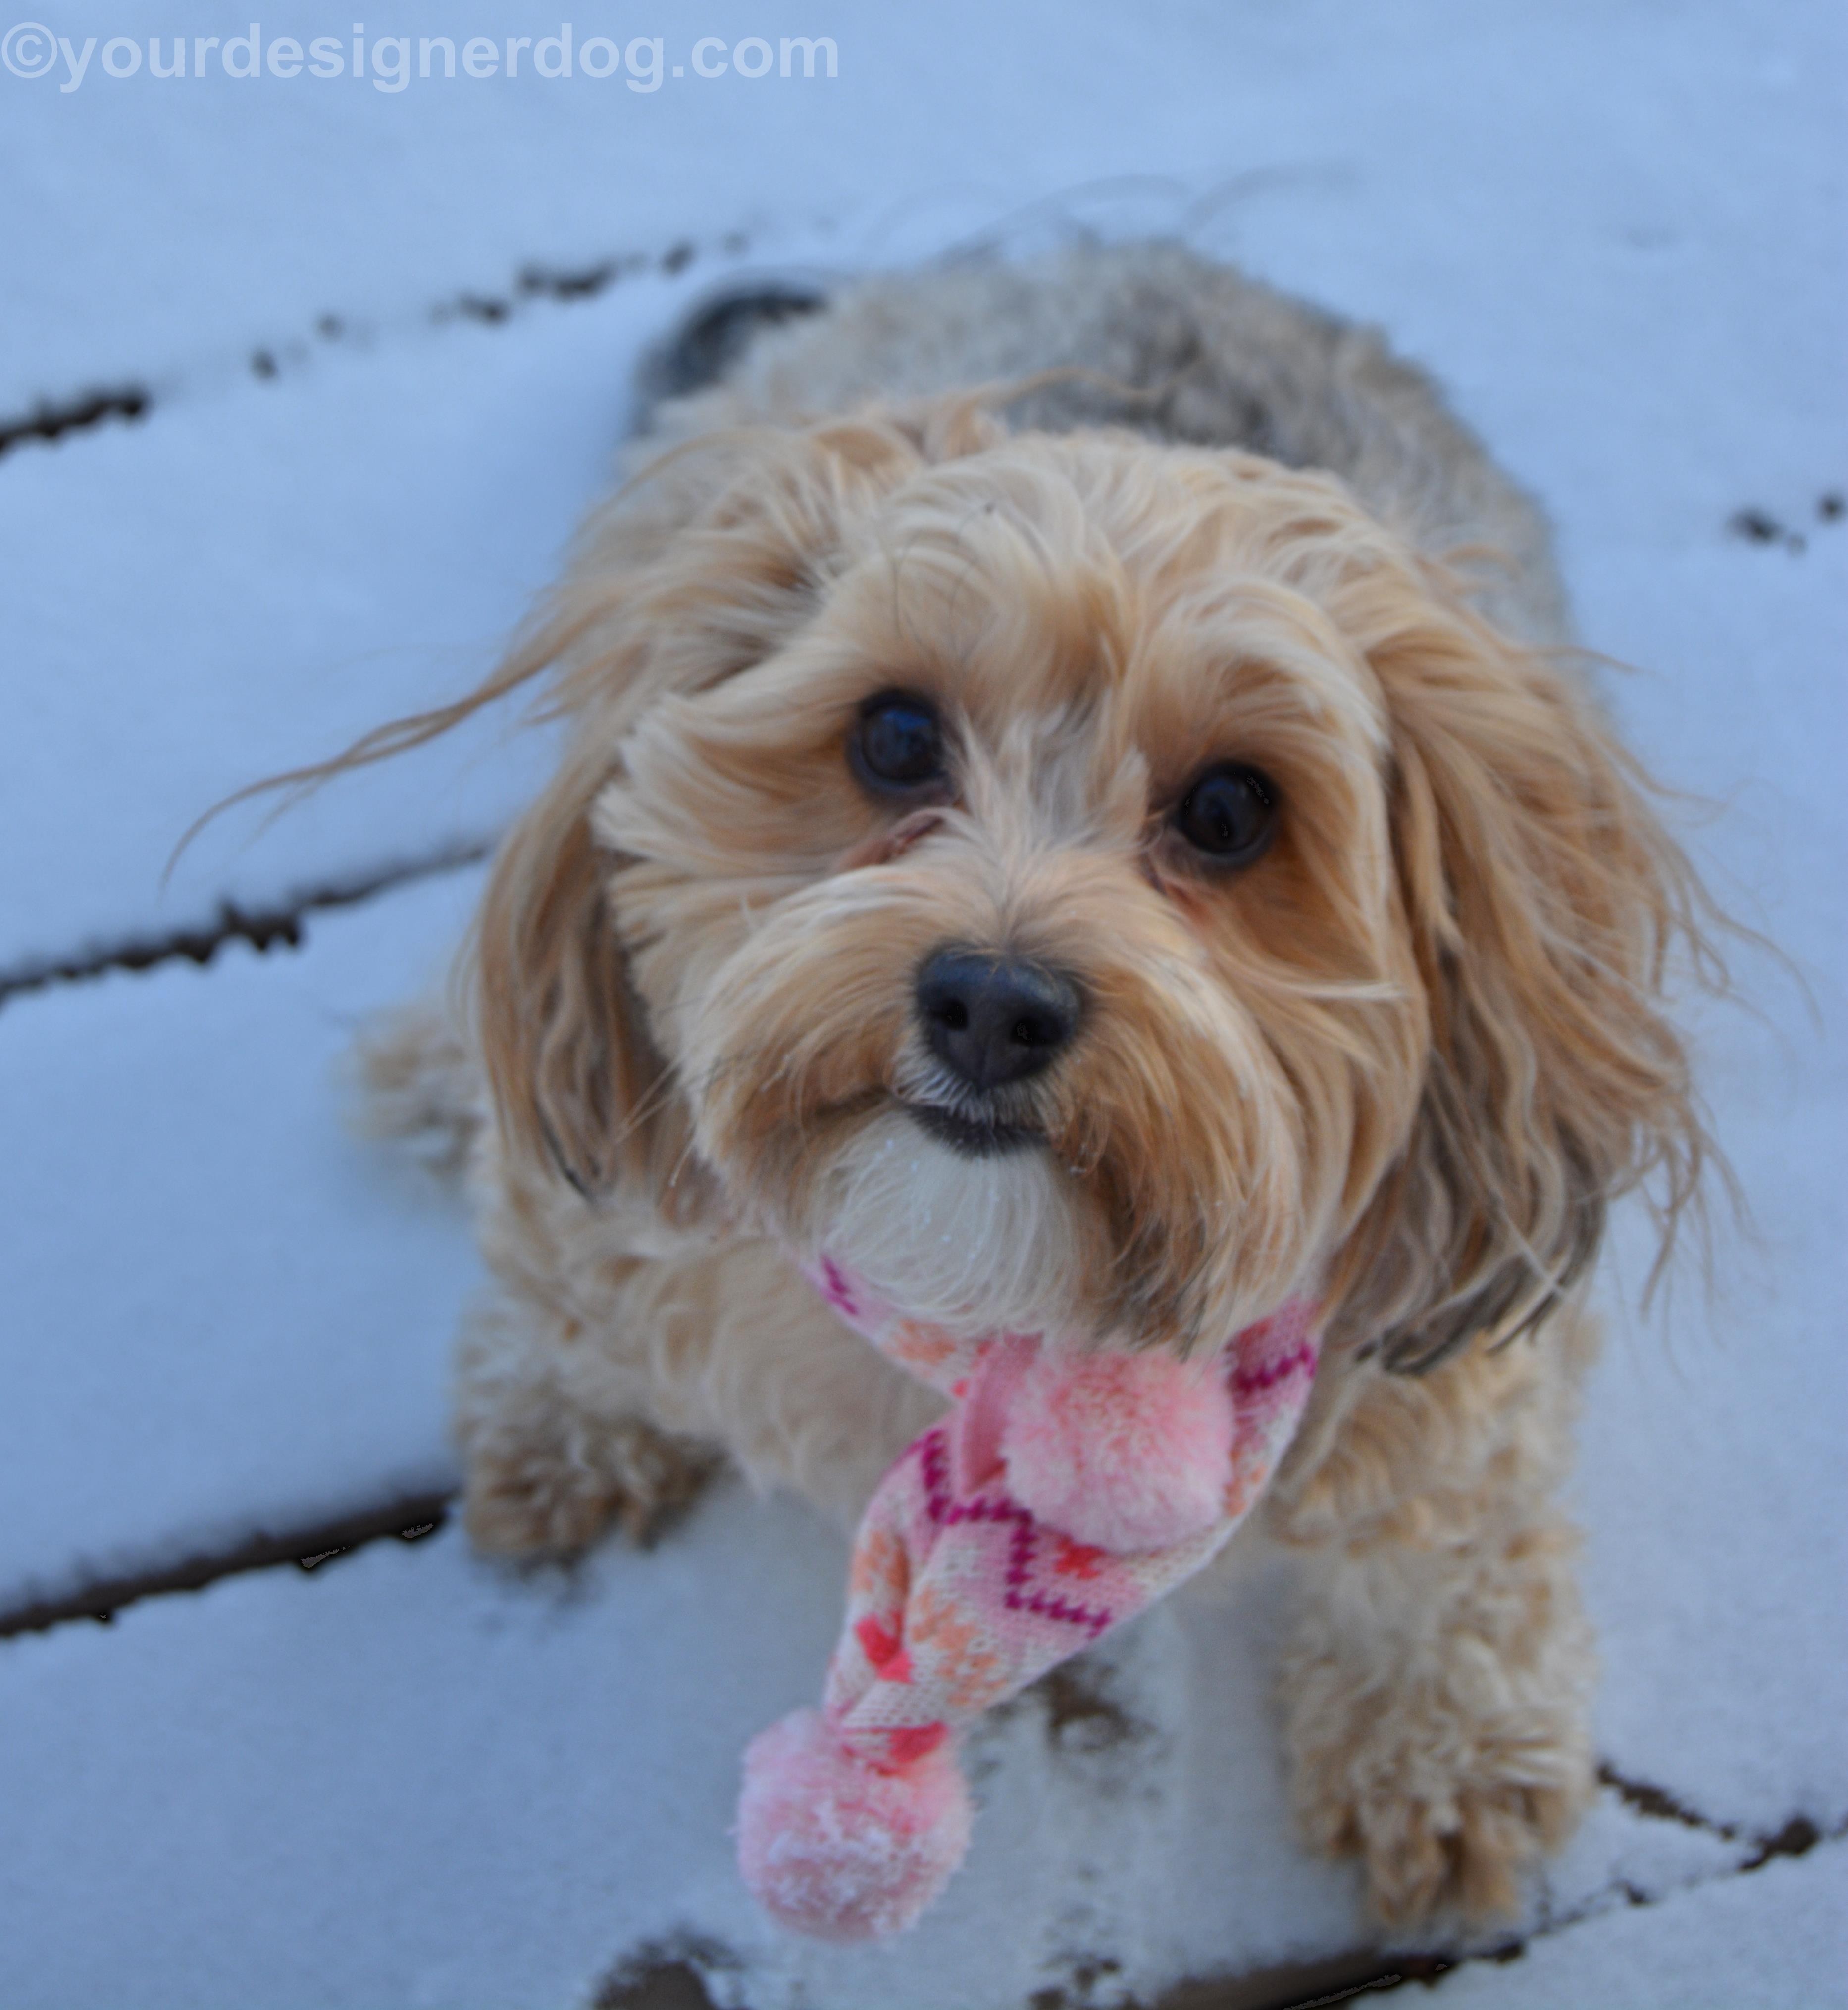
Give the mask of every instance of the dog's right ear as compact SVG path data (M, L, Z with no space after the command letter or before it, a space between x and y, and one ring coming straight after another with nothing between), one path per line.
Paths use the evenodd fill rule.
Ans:
M460 975L464 1015L474 1028L502 1148L513 1167L538 1178L560 1176L589 1200L618 1185L678 1219L695 1211L705 1186L690 1152L691 1118L631 982L609 896L613 860L599 843L592 820L596 798L618 772L621 740L657 696L719 681L774 638L750 633L788 590L748 531L763 509L727 503L739 474L755 457L748 436L721 442L696 442L661 457L586 524L570 570L497 681L507 687L543 675L549 687L540 714L568 722L569 746L560 771L501 842ZM755 594L757 623L725 619L734 602Z
M534 1169L561 1175L588 1199L620 1184L675 1215L675 1173L687 1158L691 1124L630 985L605 891L606 865L591 829L590 811L608 768L578 749L502 843L475 925L471 946L472 1018L504 1151ZM700 1182L694 1177L678 1198L695 1204Z

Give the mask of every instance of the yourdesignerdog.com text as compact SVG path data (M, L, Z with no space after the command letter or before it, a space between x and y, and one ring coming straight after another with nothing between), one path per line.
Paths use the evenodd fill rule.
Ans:
M824 36L744 37L734 42L709 34L672 48L665 36L578 35L570 22L546 35L382 35L369 38L361 22L340 34L274 34L255 22L241 35L59 36L40 23L16 23L0 40L0 62L16 79L54 80L68 94L98 79L112 84L219 76L248 82L359 81L389 94L425 82L451 84L496 79L623 82L631 91L651 94L668 80L719 79L829 80L838 75L839 53L833 38Z

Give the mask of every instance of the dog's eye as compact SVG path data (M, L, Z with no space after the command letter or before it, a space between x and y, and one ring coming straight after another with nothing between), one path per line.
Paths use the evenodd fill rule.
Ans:
M944 735L936 713L927 701L904 694L887 694L871 700L863 707L848 742L849 762L862 781L879 794L911 795L925 790L945 779L946 757Z
M1174 823L1182 836L1198 851L1222 865L1242 865L1253 862L1267 849L1275 829L1277 792L1269 779L1256 769L1239 764L1221 764L1207 770L1194 781L1175 813Z

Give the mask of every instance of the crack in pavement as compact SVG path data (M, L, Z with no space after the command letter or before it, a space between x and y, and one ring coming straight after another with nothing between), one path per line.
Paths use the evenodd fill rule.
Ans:
M1669 1821L1730 1843L1748 1835L1757 1852L1736 1868L1741 1873L1757 1870L1776 1856L1801 1856L1825 1836L1832 1840L1848 1831L1848 1825L1824 1832L1807 1816L1794 1816L1775 1833L1750 1832L1737 1824L1718 1821L1702 1814L1656 1784L1629 1779L1607 1762L1600 1764L1597 1777L1601 1783L1615 1792L1625 1804L1646 1817Z
M1619 1904L1640 1909L1758 1870L1779 1857L1802 1857L1821 1843L1848 1841L1848 1815L1823 1829L1807 1816L1794 1816L1775 1832L1754 1831L1746 1824L1718 1821L1700 1813L1658 1787L1626 1779L1607 1763L1600 1767L1599 1778L1627 1805L1647 1818L1671 1821L1726 1841L1750 1840L1754 1853L1730 1867L1697 1875L1649 1893L1622 1879L1614 1880L1576 1905L1497 1946L1459 1952L1450 1969L1487 1962L1505 1966L1521 1959L1531 1944L1615 1911ZM1266 2010L1299 2010L1299 2006L1277 2005Z
M108 1624L122 1609L145 1599L203 1589L229 1577L291 1564L309 1573L335 1558L389 1537L417 1542L445 1525L455 1496L451 1490L396 1497L384 1504L274 1536L259 1532L223 1550L198 1553L172 1566L90 1581L68 1594L0 1610L0 1640L84 1620Z
M1614 1910L1619 1902L1634 1907L1652 1905L1724 1879L1750 1873L1779 1857L1803 1856L1819 1843L1848 1839L1848 1816L1825 1831L1806 1816L1795 1816L1775 1832L1751 1831L1746 1824L1715 1820L1659 1787L1629 1778L1606 1761L1599 1767L1599 1781L1626 1805L1647 1819L1669 1821L1728 1841L1750 1844L1753 1853L1730 1867L1648 1893L1619 1879L1570 1909L1544 1919L1521 1934L1490 1943L1440 1951L1353 1949L1317 1961L1182 1982L1153 2000L1111 1998L1108 2010L1316 2010L1370 1994L1388 1994L1415 1982L1434 1988L1445 1976L1469 1965L1509 1965L1522 1959L1530 1944ZM1034 1994L1023 2010L1093 2010L1094 1980L1114 1970L1115 1963L1095 1962L1071 1979L1077 1994L1057 1984ZM623 1999L625 2010L671 2010L702 2005L709 1999L664 1993L657 2003L644 1994ZM686 1976L677 1969L672 1986L684 1991Z
M478 863L489 854L495 840L485 839L447 847L429 856L306 890L274 906L247 910L228 898L221 900L214 923L176 929L164 934L130 938L110 946L59 960L30 963L0 972L0 1007L11 997L65 983L86 981L117 970L141 971L177 959L208 966L220 948L230 941L243 941L263 953L280 946L300 948L308 915L359 904L387 890Z
M95 389L55 403L41 399L27 414L0 419L0 457L17 445L31 438L52 442L70 432L91 429L115 418L133 422L144 418L153 408L152 394L143 383L130 383L112 389Z
M541 301L567 305L595 298L625 278L654 273L675 277L702 259L741 257L751 247L749 233L734 228L705 245L681 237L659 252L634 250L598 257L582 265L556 265L531 260L520 267L509 286L486 293L467 287L403 320L394 315L382 324L330 311L315 318L311 335L258 343L243 354L249 375L262 382L277 382L307 364L318 345L375 336L381 327L469 322L498 327L515 319L524 308ZM158 400L148 382L139 378L55 398L41 396L28 411L0 417L0 456L30 439L55 442L70 434L91 431L113 419L138 421L173 403L175 384L183 381L183 375L163 376Z

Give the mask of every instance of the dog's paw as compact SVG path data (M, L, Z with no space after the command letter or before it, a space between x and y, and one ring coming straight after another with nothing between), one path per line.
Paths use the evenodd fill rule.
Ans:
M1576 1538L1551 1509L1451 1546L1389 1542L1325 1553L1285 1658L1281 1692L1297 1814L1306 1840L1329 1855L1360 1859L1370 1909L1384 1924L1401 1930L1432 1922L1474 1927L1517 1914L1538 1859L1564 1841L1596 1791L1590 1712L1597 1658L1571 1568Z
M1431 1781L1382 1776L1316 1801L1302 1812L1310 1841L1328 1855L1360 1859L1370 1909L1383 1926L1402 1930L1445 1919L1474 1927L1513 1918L1520 1910L1524 1885L1544 1855L1560 1845L1572 1830L1591 1788L1588 1767L1583 1781L1549 1785L1494 1777L1492 1769L1437 1787Z
M1458 1643L1445 1676L1394 1685L1334 1657L1295 1666L1287 1692L1298 1818L1307 1841L1327 1855L1360 1859L1370 1909L1385 1926L1404 1929L1441 1918L1475 1927L1518 1913L1524 1883L1541 1856L1564 1841L1596 1790L1584 1689L1573 1665L1548 1666L1546 1682L1498 1661L1478 1641Z
M649 1542L675 1512L693 1500L715 1468L716 1458L702 1446L665 1434L637 1419L598 1424L561 1411L506 1420L472 1435L465 1445L464 1525L474 1546L488 1554L524 1561L567 1558L585 1550L613 1523L638 1542Z

